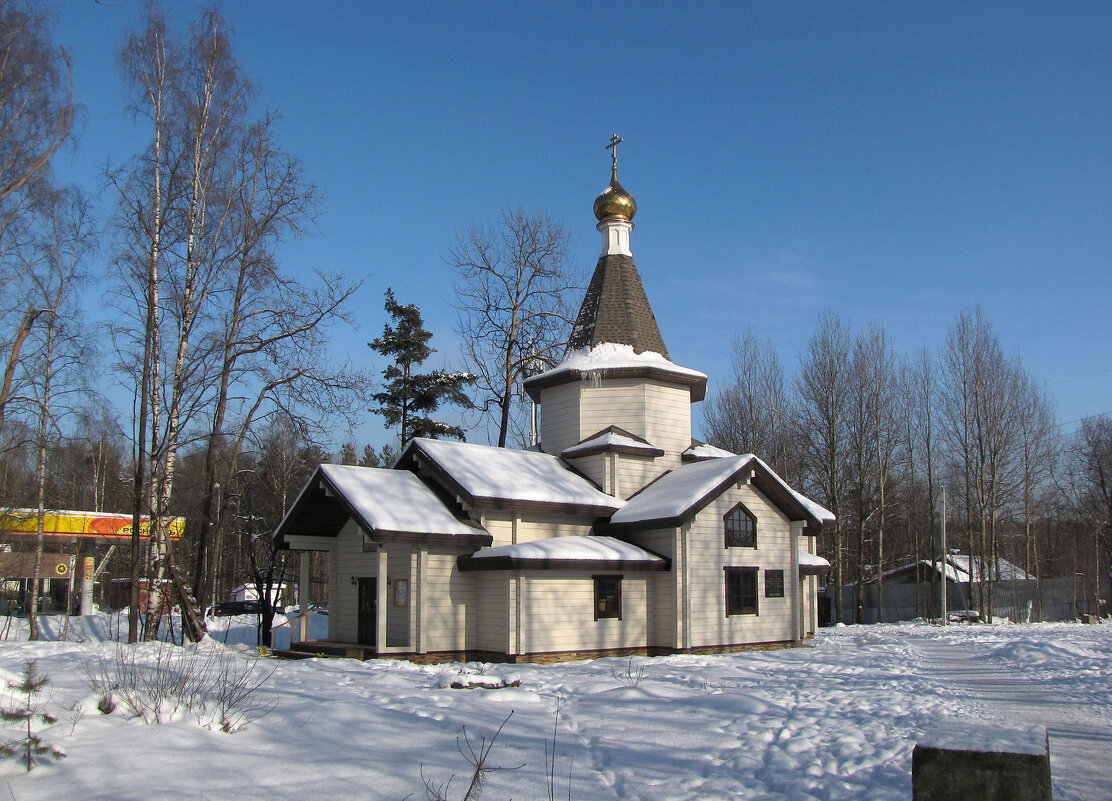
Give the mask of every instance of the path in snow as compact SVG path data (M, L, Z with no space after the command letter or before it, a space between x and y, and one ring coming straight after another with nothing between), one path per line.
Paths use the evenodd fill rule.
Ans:
M1056 690L1052 683L1032 681L992 660L982 658L975 651L936 640L915 640L915 646L923 651L926 659L923 669L943 686L1008 718L1045 725L1049 733L1052 776L1056 801L1112 801L1112 774L1107 763L1112 755L1112 723Z

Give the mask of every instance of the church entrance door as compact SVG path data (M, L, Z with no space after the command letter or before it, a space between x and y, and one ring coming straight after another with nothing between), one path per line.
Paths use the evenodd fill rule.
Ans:
M373 646L377 649L377 579L373 577L359 577L358 582L358 607L357 638L359 644Z

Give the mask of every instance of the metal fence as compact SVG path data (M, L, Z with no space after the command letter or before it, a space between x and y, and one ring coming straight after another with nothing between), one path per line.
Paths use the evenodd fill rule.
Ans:
M1038 582L1031 580L1000 581L992 583L994 616L1017 622L1054 621L1074 620L1083 614L1097 614L1103 611L1087 589L1084 577L1044 579L1041 583L1041 602ZM885 584L883 591L883 615L878 617L878 591L875 585L865 586L860 620L866 623L874 623L881 619L887 623L939 615L938 587L927 584ZM979 586L968 582L950 582L947 586L947 607L952 616L972 615L978 607ZM856 621L855 608L858 602L856 585L843 586L841 621L848 624Z

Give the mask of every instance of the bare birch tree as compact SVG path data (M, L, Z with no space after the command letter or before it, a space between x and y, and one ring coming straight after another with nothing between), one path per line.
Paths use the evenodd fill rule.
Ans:
M568 235L562 226L542 212L530 213L519 207L504 211L496 224L488 225L473 224L465 233L458 234L448 260L461 278L455 289L459 332L467 370L476 376L474 405L497 426L497 445L504 448L512 432L526 446L530 427L519 418L525 402L519 381L554 364L566 344L575 311L569 304L568 295L578 282L567 256Z
M44 170L70 134L74 111L72 85L69 61L64 49L55 47L49 31L46 12L32 3L15 0L0 0L0 209L4 209L7 201L26 187L38 173Z
M791 480L797 471L789 459L791 448L789 442L794 412L787 400L784 375L775 347L770 340L760 341L752 328L747 328L745 332L734 340L732 347L732 374L722 389L714 393L704 407L704 428L709 442L734 453L753 453L768 461L779 474Z
M848 415L847 400L850 394L850 337L848 329L833 312L827 311L821 316L817 331L813 334L801 359L801 366L797 381L799 400L800 446L803 461L809 467L805 487L836 516L832 538L834 600L833 607L838 620L842 617L843 551L842 521L847 487L847 449Z
M59 400L77 389L87 358L79 335L79 316L75 293L82 276L85 260L93 245L89 230L87 202L73 190L60 193L55 199L54 211L44 232L38 262L31 271L36 292L33 299L42 311L42 322L32 333L34 349L30 399L36 419L37 484L36 546L30 622L30 640L38 639L37 615L42 574L46 496L47 457L50 437L58 432L58 421L66 410Z

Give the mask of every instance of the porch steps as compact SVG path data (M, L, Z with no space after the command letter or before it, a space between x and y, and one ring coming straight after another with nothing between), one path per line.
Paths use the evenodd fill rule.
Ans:
M270 653L279 658L289 659L324 658L350 658L364 660L375 657L374 647L345 643L339 643L324 641L295 642L287 649L273 649Z

